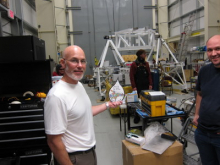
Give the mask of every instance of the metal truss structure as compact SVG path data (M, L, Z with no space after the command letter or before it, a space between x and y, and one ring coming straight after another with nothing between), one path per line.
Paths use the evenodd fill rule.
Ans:
M126 29L121 31L115 32L115 44L118 50L121 51L133 50L146 49L144 50L148 49L151 50L154 45L155 47L155 31L151 29L141 28L137 29Z
M164 68L168 67L171 68L168 72L164 71L167 69L158 68L162 73L163 71L165 75L171 76L174 81L179 84L182 85L184 90L186 91L187 87L186 81L185 74L183 69L184 63L180 62L178 62L176 58L167 45L163 38L157 33L153 30L144 28L136 29L131 28L133 29L126 29L121 31L115 32L115 35L106 37L108 38L107 42L104 48L101 56L99 61L99 65L97 69L97 74L98 74L97 78L100 95L104 98L105 94L106 93L101 91L101 85L100 74L103 69L105 69L104 65L104 61L109 47L110 47L112 51L117 64L118 65L123 65L125 62L122 57L120 53L120 51L136 50L142 49L149 50L150 52L147 59L148 62L150 58L155 50L157 51L155 62L156 60L156 62L155 66L158 67L158 60L161 47L161 46L165 46L165 47L169 52L174 61L173 63L166 63L161 66ZM176 80L173 76L169 74L173 73L179 77L180 81ZM178 73L181 71L183 76L182 76ZM115 43L111 40L114 38L115 39Z
M162 64L161 62L161 68L159 68L161 72L162 72L166 75L172 77L173 81L174 81L178 84L182 86L183 88L182 92L187 93L186 88L187 90L187 85L186 81L185 74L183 67L184 67L184 63L182 62L178 62L178 61L175 56L172 52L169 47L166 43L165 41L159 34L155 33L155 37L157 40L157 44L156 49L157 47L157 52L155 62L156 67L158 67L158 63L159 63L158 59L161 47L162 46L163 46L167 49L171 56L174 62L170 63L166 63ZM151 49L151 51L147 59L148 62L151 56L153 51ZM177 75L179 79L178 81L175 77L175 75ZM171 69L168 71L166 71L167 66L169 68ZM182 73L182 76L179 74Z

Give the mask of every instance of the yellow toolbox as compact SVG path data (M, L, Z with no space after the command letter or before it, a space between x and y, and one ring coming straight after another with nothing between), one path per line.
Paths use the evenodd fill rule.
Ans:
M142 110L146 112L150 117L163 116L165 115L166 96L163 92L159 91L146 90L142 90L140 94L141 104Z

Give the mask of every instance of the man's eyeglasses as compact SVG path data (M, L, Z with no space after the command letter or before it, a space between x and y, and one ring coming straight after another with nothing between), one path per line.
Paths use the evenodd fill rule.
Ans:
M65 70L63 69L58 69L61 70Z
M75 65L79 65L79 63L82 63L80 64L84 66L88 63L87 62L86 60L82 60L74 59L69 60L62 58L67 61L68 61L72 64Z

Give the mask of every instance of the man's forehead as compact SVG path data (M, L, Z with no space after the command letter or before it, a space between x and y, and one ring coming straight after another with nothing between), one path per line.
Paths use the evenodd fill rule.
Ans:
M208 40L207 45L210 43L211 43L215 42L220 44L220 35L217 35L212 37Z
M69 47L66 51L66 55L65 56L69 58L74 58L72 57L79 58L85 58L85 56L84 52L81 48L77 47Z
M85 54L82 52L74 52L70 53L69 57L72 58L76 58L85 59Z
M220 45L220 39L218 40L211 40L207 43L207 47L219 47Z

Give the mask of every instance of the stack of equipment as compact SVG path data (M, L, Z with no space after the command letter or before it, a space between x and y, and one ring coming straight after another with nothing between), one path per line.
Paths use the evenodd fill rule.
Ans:
M150 117L163 116L165 115L166 96L163 92L159 91L146 90L142 90L140 94L141 104L143 112L144 111L146 111L147 115L148 113Z

